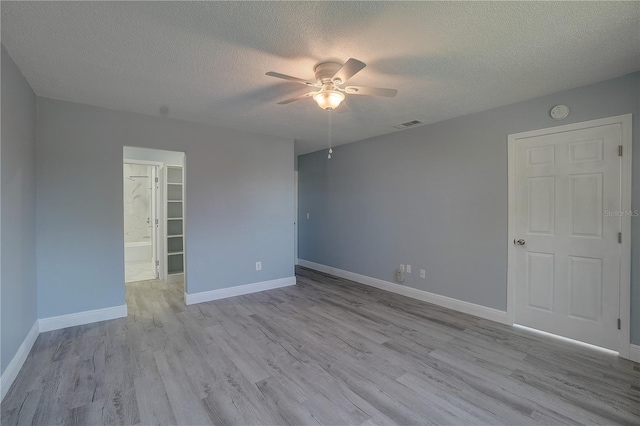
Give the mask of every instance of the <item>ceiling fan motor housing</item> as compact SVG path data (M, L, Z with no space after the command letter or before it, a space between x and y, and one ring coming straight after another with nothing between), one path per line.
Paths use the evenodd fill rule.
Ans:
M338 63L332 62L319 63L314 69L316 81L321 82L319 83L324 84L332 82L332 78L338 71L343 65Z

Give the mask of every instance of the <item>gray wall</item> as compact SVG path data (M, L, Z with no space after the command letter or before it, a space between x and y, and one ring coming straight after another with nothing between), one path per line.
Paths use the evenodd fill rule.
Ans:
M122 172L123 145L186 152L186 235L188 292L192 293L293 276L293 174L294 152L293 140L278 138L67 102L38 98L38 194L37 233L39 318L48 317L124 304L123 191ZM262 271L255 271L255 261L263 263Z
M35 235L36 215L36 96L2 45L1 50L1 107L2 111L1 134L1 190L0 243L1 249L0 262L2 266L0 274L1 312L0 371L3 373L37 319L37 301L35 265L36 243Z
M325 150L298 157L299 185L299 258L380 279L394 282L394 270L401 264L411 264L414 272L407 275L404 285L506 311L507 242L507 135L520 132L633 112L634 175L633 208L640 209L640 72L612 80L438 123L334 148L333 158L327 162ZM632 342L640 344L640 218L634 218L632 242ZM569 117L561 122L551 119L548 114L551 107L562 102L572 108ZM426 280L419 279L418 268L426 268Z

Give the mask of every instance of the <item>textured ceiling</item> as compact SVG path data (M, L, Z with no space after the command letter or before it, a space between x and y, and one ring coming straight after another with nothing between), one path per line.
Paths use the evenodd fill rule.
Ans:
M349 82L353 84L400 89L396 99L348 96L349 113L333 115L335 145L397 131L391 126L415 119L430 123L619 76L640 69L640 2L532 2L409 2L403 3L333 2L2 2L2 42L38 95L154 115L167 106L169 117L252 131L296 139L297 154L324 148L327 140L327 115L309 99L286 105L275 105L279 101L306 91L306 87L265 76L268 70L312 79L314 64L331 59L342 62L353 56L369 65Z

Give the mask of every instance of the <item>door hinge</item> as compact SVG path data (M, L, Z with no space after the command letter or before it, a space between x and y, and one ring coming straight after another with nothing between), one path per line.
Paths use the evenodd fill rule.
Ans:
M155 220L155 224L158 225L159 223L159 219L156 218Z
M157 177L155 177L155 182L158 183L159 182L159 178Z
M618 330L622 329L621 328L621 320L619 317L617 321Z
M621 243L622 243L622 234L620 231L618 234L618 242Z
M618 150L618 154L619 156L623 156L623 146L621 145L619 145Z
M156 266L159 266L159 260L156 260Z

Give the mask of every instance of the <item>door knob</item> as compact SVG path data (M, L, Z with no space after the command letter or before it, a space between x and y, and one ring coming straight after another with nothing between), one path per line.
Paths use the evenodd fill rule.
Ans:
M520 239L516 240L514 238L514 244L517 245L525 245L525 241L524 239Z

